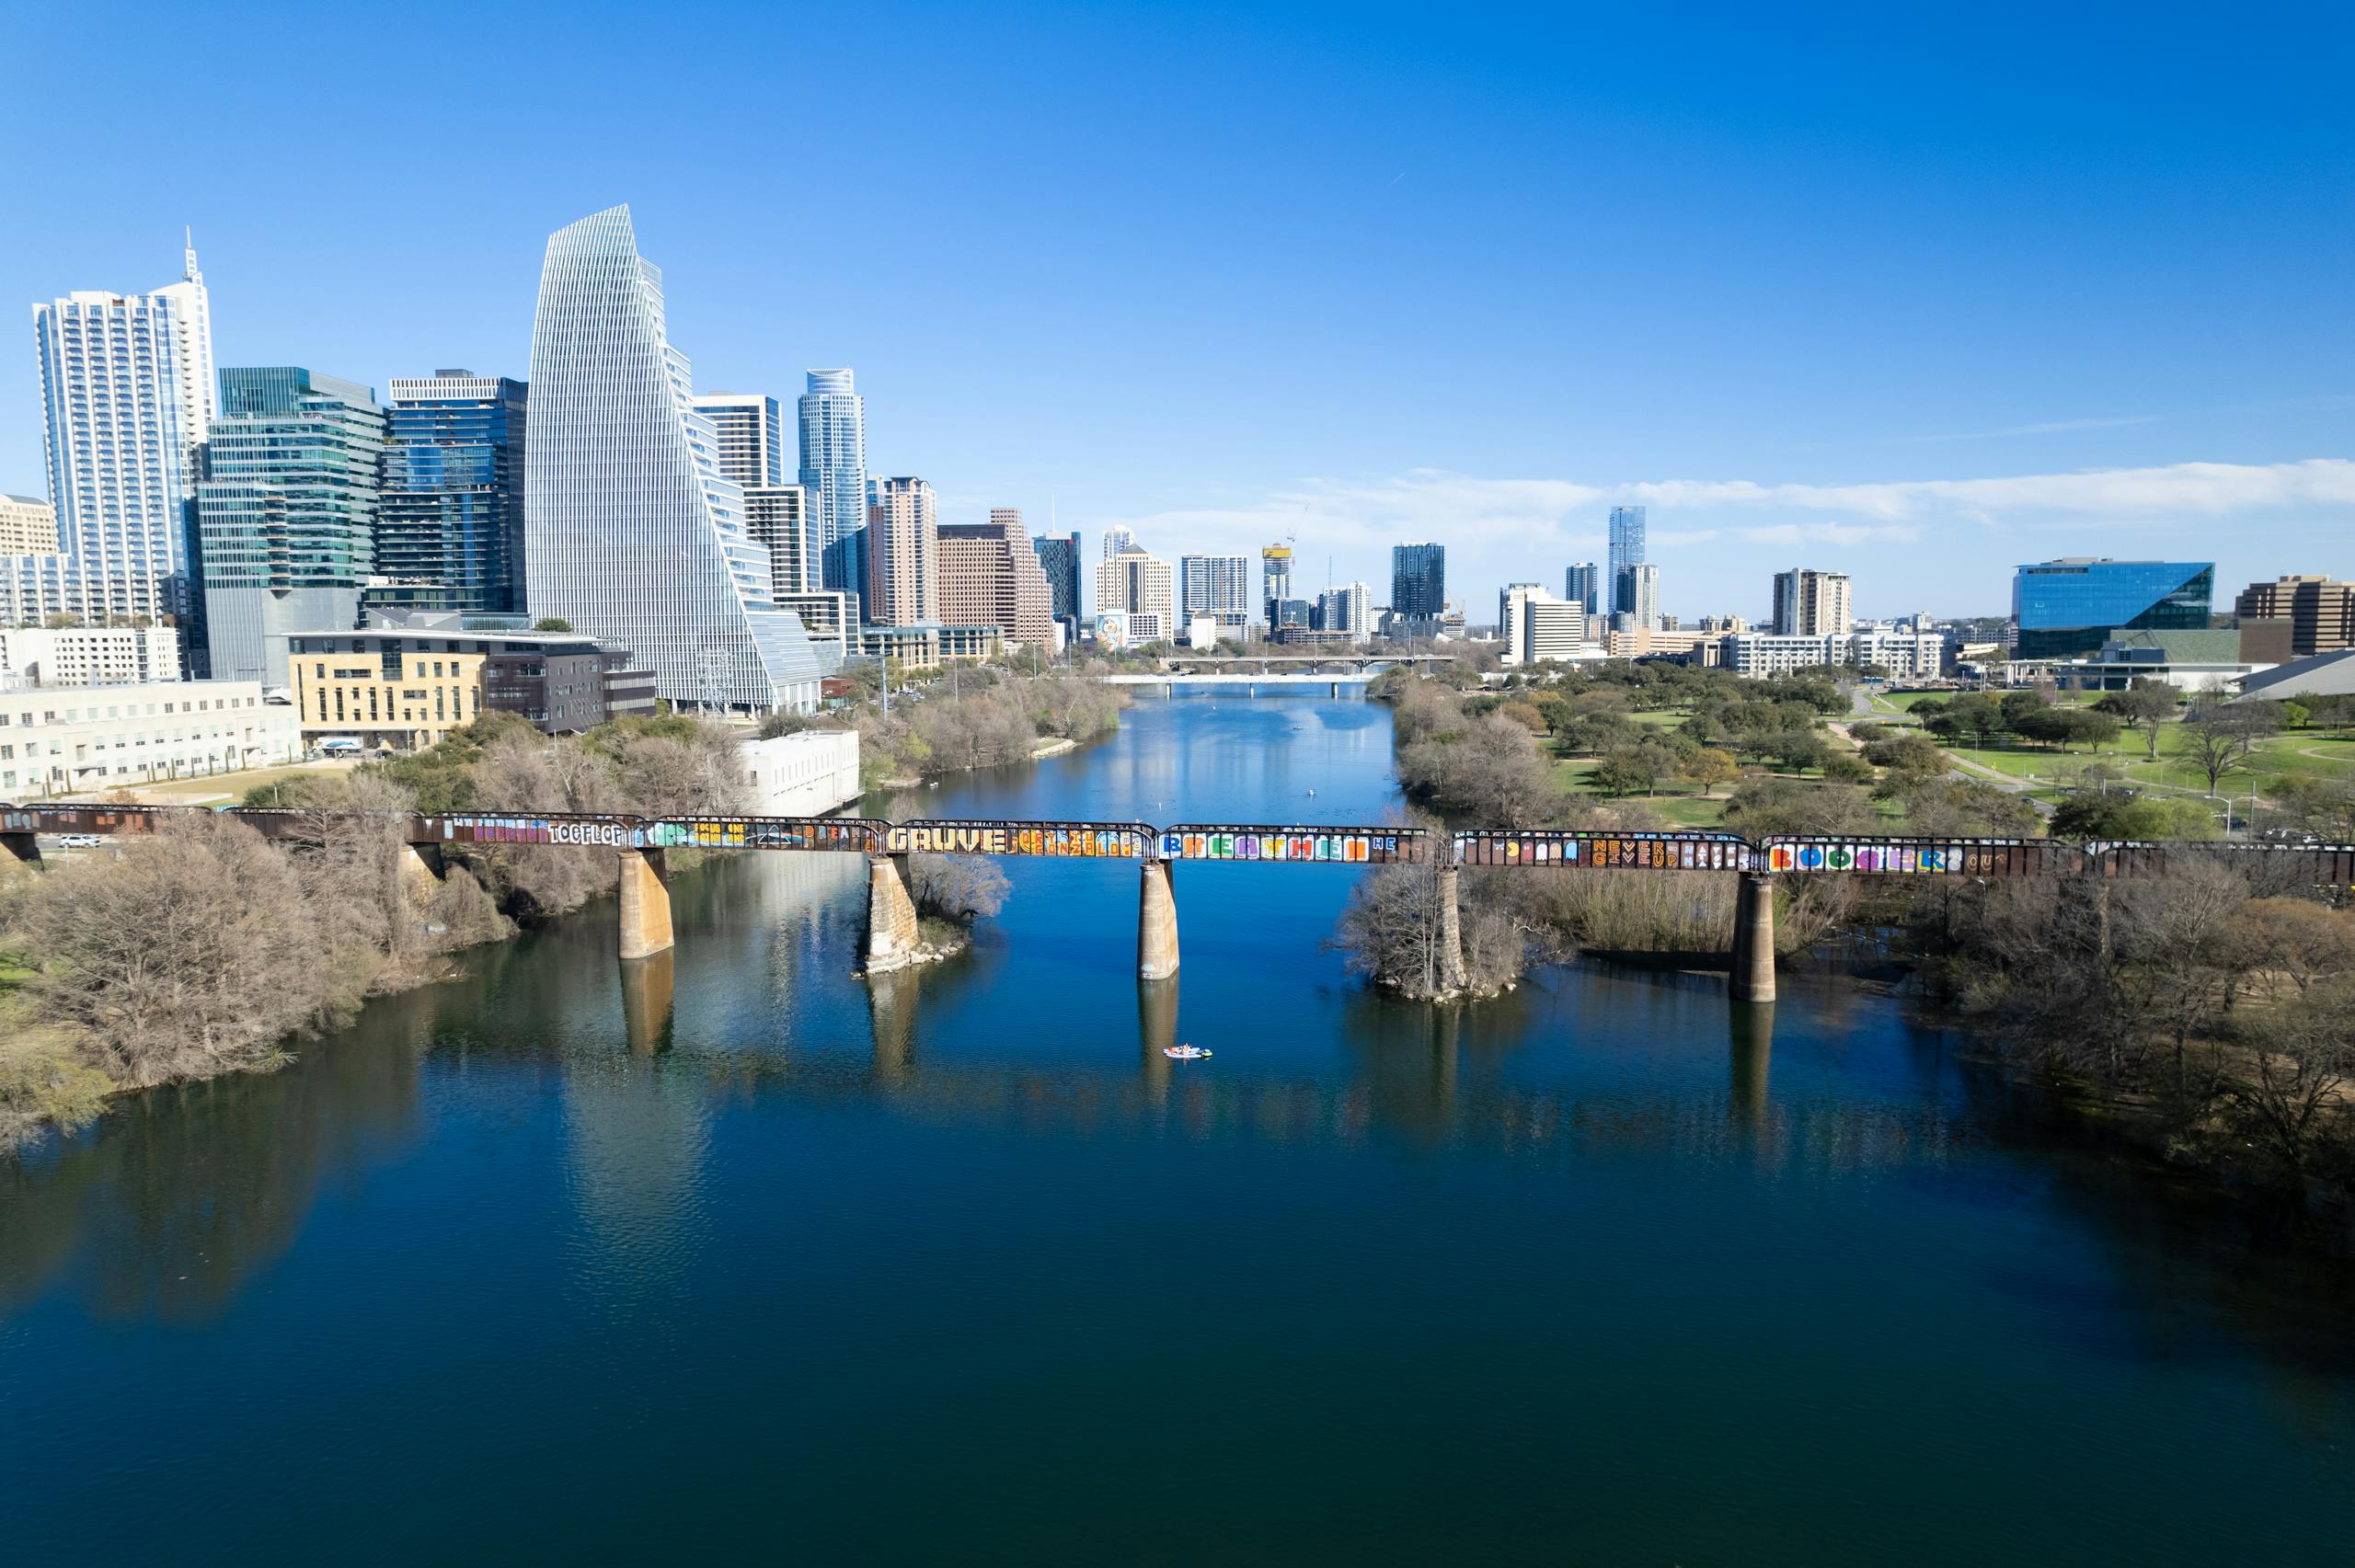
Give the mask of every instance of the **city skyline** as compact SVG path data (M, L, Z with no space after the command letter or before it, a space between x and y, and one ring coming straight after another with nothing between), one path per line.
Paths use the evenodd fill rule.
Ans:
M536 177L523 200L488 174L444 182L449 239L431 254L383 246L373 204L328 179L296 215L226 166L126 166L96 205L75 160L213 116L261 72L373 101L389 89L463 95L523 24L482 17L483 48L454 60L425 50L431 14L370 52L241 35L238 48L109 40L121 113L97 126L63 111L99 40L41 16L5 25L45 61L3 111L20 148L12 211L44 242L0 256L0 283L22 302L151 285L190 223L206 251L224 362L326 364L379 385L450 363L523 379L540 242L574 215L626 200L682 286L676 335L700 346L705 384L789 397L807 366L852 365L879 402L868 472L930 476L948 521L1006 504L1063 532L1125 521L1169 553L1235 554L1297 533L1303 561L1379 584L1393 544L1442 539L1460 603L1602 556L1609 507L1646 504L1670 610L1763 612L1759 585L1797 549L1856 578L1860 614L2002 612L2012 563L2073 554L2216 555L2223 581L2305 571L2355 517L2346 292L2330 275L2355 221L2326 204L2283 200L2283 168L2327 172L2348 162L2348 110L2325 91L2270 94L2218 138L2174 112L2180 89L2223 62L2164 38L2136 74L2101 70L2107 30L2074 23L2002 74L1936 65L1927 37L1893 45L1936 76L1937 93L1896 93L1859 54L1724 28L1678 30L1691 69L1586 109L1568 88L1646 57L1666 22L1605 17L1566 82L1547 60L1557 22L1433 40L1376 16L1338 41L1307 20L1221 12L1297 95L1204 94L1224 51L1149 17L994 40L983 18L937 15L906 44L910 80L948 79L978 51L1035 105L1035 134L920 109L844 150L847 177L988 238L950 285L906 255L850 275L693 155L691 131L601 124L586 90L659 63L708 84L717 65L627 29L585 29L543 81L510 84ZM1226 207L1212 264L1169 239L1185 200L1149 205L1097 178L1160 123L1165 191L1190 193L1260 143L1262 182ZM39 392L22 352L0 361L0 491L40 491ZM1513 250L1470 258L1436 239L1472 216L1563 189ZM886 9L796 20L801 47L831 50L907 30ZM1144 53L1168 64L1146 101L1123 106L1097 83ZM1877 151L1829 143L1822 115L1876 117ZM1409 416L1395 403L1401 380L1447 384L1451 395ZM2067 112L2016 115L2009 95L2051 87ZM1122 238L1101 251L1039 243L1077 226ZM1374 111L1404 96L1428 106L1410 132ZM784 23L744 13L743 47L784 39ZM288 147L290 177L330 167L328 149ZM1575 241L1604 227L1643 236L1624 253Z

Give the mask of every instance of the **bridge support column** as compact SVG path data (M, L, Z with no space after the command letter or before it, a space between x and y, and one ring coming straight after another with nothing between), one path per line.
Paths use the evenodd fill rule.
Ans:
M671 1048L675 978L675 953L667 949L621 967L621 987L626 1038L633 1055L652 1056Z
M425 908L434 902L444 871L442 852L440 845L408 843L402 845L399 867L400 883L408 901L413 908Z
M872 975L902 969L913 961L920 941L917 914L907 887L904 855L873 854L868 857L869 879L868 916L866 946L866 973Z
M671 904L665 879L667 873L663 850L624 849L618 852L620 895L620 956L626 960L641 959L670 949L674 943Z
M22 872L41 869L42 864L36 836L30 832L0 834L0 881L4 881Z
M1463 954L1459 900L1460 868L1453 864L1443 864L1437 868L1439 935L1437 979L1442 991L1461 990L1468 980Z
M1150 981L1162 980L1175 975L1179 966L1178 933L1170 862L1149 860L1142 863L1138 948L1140 979Z
M1328 694L1334 698L1338 698L1339 694L1339 681L1329 682Z
M1739 876L1729 994L1736 1002L1770 1002L1776 999L1774 917L1774 882L1770 873L1744 871Z

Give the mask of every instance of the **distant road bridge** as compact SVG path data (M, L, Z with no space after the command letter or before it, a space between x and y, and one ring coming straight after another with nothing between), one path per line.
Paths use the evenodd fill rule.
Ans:
M399 819L419 876L439 876L442 853L450 846L543 845L609 850L620 856L620 956L634 961L673 945L664 854L672 848L859 853L870 869L866 966L871 974L906 967L918 949L916 914L906 887L905 857L914 853L1131 862L1140 866L1139 978L1151 981L1173 976L1179 963L1173 869L1181 863L1361 866L1401 864L1432 865L1442 895L1441 976L1458 982L1463 975L1454 893L1461 867L1734 873L1742 879L1736 915L1732 995L1746 1001L1774 999L1773 878L1777 874L1916 877L2143 876L2164 873L2177 860L2221 855L2262 864L2286 885L2345 887L2355 884L2355 846L2132 842L2081 847L2054 840L1772 835L1754 841L1725 831L1613 832L1555 830L1431 830L1396 825L1179 824L1158 828L1137 822L936 818L899 824L874 818L465 813L405 815ZM142 835L209 807L64 805L0 807L0 843L19 862L39 863L40 835ZM233 808L224 812L270 838L300 841L318 832L318 813L289 808Z

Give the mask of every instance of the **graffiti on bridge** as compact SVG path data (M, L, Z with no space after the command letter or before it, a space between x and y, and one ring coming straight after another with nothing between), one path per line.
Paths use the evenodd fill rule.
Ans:
M1166 861L1249 862L1260 861L1379 864L1426 861L1429 857L1427 836L1419 830L1395 828L1373 829L1295 826L1182 825L1161 830L1155 846L1155 858Z
M1478 830L1454 834L1455 859L1465 865L1523 867L1558 866L1672 870L1741 870L1756 868L1757 852L1746 841L1733 835L1701 833L1608 833L1573 830L1525 832Z

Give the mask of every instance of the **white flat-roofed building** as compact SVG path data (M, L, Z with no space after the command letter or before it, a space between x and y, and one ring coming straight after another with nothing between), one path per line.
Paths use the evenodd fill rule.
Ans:
M1548 662L1567 662L1600 656L1600 650L1588 647L1586 616L1581 603L1558 598L1538 584L1519 584L1507 588L1499 598L1499 632L1505 645L1499 662L1514 666Z
M856 731L812 729L781 737L740 741L739 750L751 789L750 814L767 816L814 816L833 810L861 795L859 742Z
M298 760L303 755L297 712L290 705L265 702L258 681L168 681L125 686L0 688L0 798L20 801L70 794L98 793L166 779L197 777Z
M179 633L173 626L0 629L0 675L21 677L26 683L49 687L106 686L178 681L181 668Z
M1942 635L1876 631L1860 633L1831 633L1820 635L1787 635L1766 633L1744 633L1726 635L1720 642L1722 665L1739 676L1763 677L1825 667L1878 667L1901 679L1936 677L1942 672L1945 644Z

